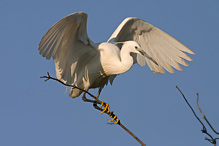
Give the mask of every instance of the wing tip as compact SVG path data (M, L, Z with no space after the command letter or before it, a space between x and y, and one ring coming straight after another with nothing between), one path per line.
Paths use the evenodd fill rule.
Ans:
M193 55L197 54L196 53L189 49L191 51L187 53L189 53Z
M69 15L62 19L65 19L70 22L72 22L76 20L79 20L85 18L83 19L87 19L88 15L87 13L83 12L77 12L73 13Z

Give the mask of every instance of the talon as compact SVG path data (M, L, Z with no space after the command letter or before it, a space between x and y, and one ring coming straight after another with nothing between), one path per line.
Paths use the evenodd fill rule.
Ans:
M114 124L118 124L120 120L119 120L117 117L116 122L112 123Z
M112 122L118 117L115 115L112 120L108 120L108 122Z
M109 104L102 101L100 108L104 107L103 111L99 114L103 114L106 110L107 113L111 111L110 110Z
M108 120L109 123L106 123L112 125L112 124L118 124L120 120L117 118L117 116L113 114L113 111L112 112L111 111L109 115L111 118L114 118L112 120ZM113 122L114 120L115 122ZM113 123L112 122L113 122Z
M108 114L110 115L108 116L113 117L113 112L115 111L113 111Z
M113 124L117 124L121 121L117 118L114 120L117 120L113 123L106 123L112 125ZM113 120L108 120L108 122L111 122Z
M104 104L104 100L103 102L102 100L100 108L102 108Z
M111 112L110 111L110 108L108 103L107 113Z
M117 118L115 123L114 121L114 124L117 124L121 121L118 119Z
M114 124L118 124L120 120L118 119L116 115L113 114L113 111L110 112L110 108L108 103L105 103L103 100L101 103L100 109L102 109L102 106L104 108L100 114L103 114L105 112L109 114L109 117L113 118L112 119L107 121L110 122L106 124L112 124L110 125ZM114 121L116 122L113 122Z

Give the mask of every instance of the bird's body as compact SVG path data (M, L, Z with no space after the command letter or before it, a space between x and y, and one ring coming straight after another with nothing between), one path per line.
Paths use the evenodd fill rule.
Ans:
M114 44L105 42L98 44L96 55L93 56L89 58L86 58L86 54L84 58L82 58L84 64L80 64L80 66L85 66L85 69L80 74L77 80L76 86L82 89L87 90L91 88L102 88L107 84L109 80L113 81L115 75L117 75L123 73L127 71L131 68L133 64L133 60L132 56L130 56L132 49L127 48L123 48L127 46L124 43L123 47L124 46L120 51L119 47ZM71 97L76 97L78 96L83 92L78 89L73 89L71 93L70 94ZM134 41L133 44L138 45ZM129 43L131 42L127 42L125 43ZM112 77L111 79L109 78Z
M57 78L69 84L73 84L82 89L87 90L91 88L98 88L102 89L108 82L112 83L116 75L126 72L132 67L134 63L138 62L139 65L144 66L146 61L152 72L165 74L163 67L169 72L173 73L172 66L179 70L183 69L177 64L189 65L181 58L184 58L191 61L192 59L183 52L194 54L192 51L162 31L148 23L138 18L128 18L123 21L107 42L97 44L91 41L87 35L86 27L87 21L87 14L82 12L77 13L74 13L64 18L58 22L45 34L40 43L39 48L40 54L48 59L53 57L55 65ZM77 97L83 92L80 90L75 88L70 91L70 97Z

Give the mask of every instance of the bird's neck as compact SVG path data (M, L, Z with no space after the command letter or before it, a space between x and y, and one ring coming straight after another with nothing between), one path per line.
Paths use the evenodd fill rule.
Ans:
M120 52L121 61L120 62L118 65L119 70L118 71L119 73L117 74L121 74L126 72L132 67L133 63L133 59L131 55L130 56L130 51L127 49L122 48Z
M126 72L132 67L133 63L133 59L131 55L130 56L130 51L127 47L125 48L122 47L121 50L112 44L111 45L113 46L109 46L113 48L106 49L101 51L101 63L104 71L107 76L121 74ZM104 44L102 44L103 46L101 47L104 47ZM109 43L108 45L110 45ZM113 50L115 51L112 51Z

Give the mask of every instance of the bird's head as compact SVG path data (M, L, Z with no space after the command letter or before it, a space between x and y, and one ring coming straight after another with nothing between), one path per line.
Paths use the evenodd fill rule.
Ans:
M123 48L124 46L126 50L127 48L130 52L142 55L144 54L144 52L141 48L141 47L137 42L133 41L126 41L125 43L124 41Z
M123 46L128 48L130 52L138 54L144 56L146 58L147 58L152 61L157 65L159 64L150 56L145 52L137 42L133 41L127 41L123 44L126 46Z

